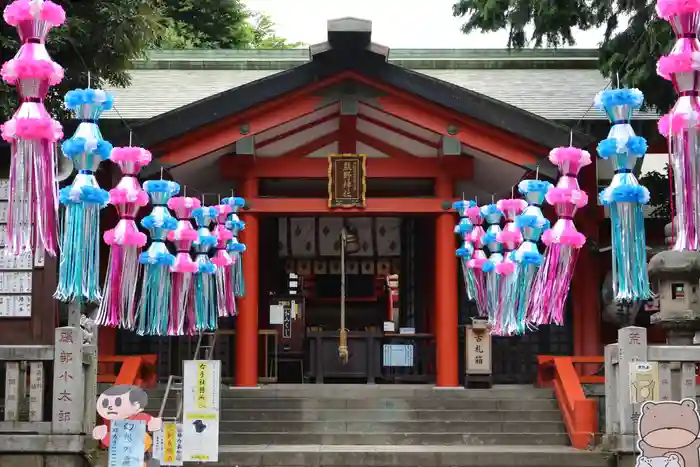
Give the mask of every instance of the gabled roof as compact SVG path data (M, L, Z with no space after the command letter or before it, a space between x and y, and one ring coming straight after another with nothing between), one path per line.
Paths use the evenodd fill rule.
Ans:
M514 106L454 84L392 64L387 61L388 49L371 42L371 30L354 30L343 27L338 30L332 30L332 20L329 24L329 42L310 47L311 61L200 100L134 125L134 129L138 134L140 145L151 147L172 138L211 124L310 85L344 71L353 71L466 116L511 133L546 147L553 147L568 144L570 131L565 127ZM585 134L574 134L574 143L585 147L593 140ZM168 92L166 89L153 89L149 92ZM353 19L335 20L335 22L358 21ZM173 88L172 93L179 92Z

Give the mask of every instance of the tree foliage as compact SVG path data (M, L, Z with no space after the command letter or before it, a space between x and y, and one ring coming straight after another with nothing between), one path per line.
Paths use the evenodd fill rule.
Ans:
M601 39L599 66L602 73L613 82L619 78L621 86L636 87L643 91L647 105L665 113L675 102L675 95L670 83L656 75L656 62L660 56L668 51L675 41L669 24L656 16L652 0L575 0L569 1L553 0L459 0L453 7L453 15L467 19L462 28L463 32L491 32L505 29L509 32L508 47L519 48L530 46L542 46L557 47L575 44L574 29L586 30L602 27L605 32ZM628 26L624 29L620 28L626 21Z
M653 209L651 216L657 218L665 219L670 221L671 217L671 189L668 176L668 164L666 164L663 173L655 171L647 172L644 176L640 177L640 183L650 190L650 200L649 204Z
M203 49L266 48L285 48L298 47L298 43L289 43L275 34L273 22L265 15L249 12L240 0L62 0L60 4L66 9L67 21L65 25L52 31L48 37L47 48L53 60L65 68L65 77L61 85L52 88L45 105L53 114L61 116L62 98L68 90L87 86L87 70L91 72L91 86L98 87L108 83L115 86L129 85L129 71L133 60L144 58L149 50L157 48L199 48ZM15 29L0 20L0 56L5 59L14 56L20 46ZM0 122L9 119L18 105L16 90L0 81Z

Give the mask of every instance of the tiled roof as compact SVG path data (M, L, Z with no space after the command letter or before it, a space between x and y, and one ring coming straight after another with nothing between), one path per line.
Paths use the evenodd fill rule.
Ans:
M604 115L591 107L593 96L610 84L597 70L597 51L577 49L561 50L527 50L518 52L503 50L433 50L398 49L390 51L390 62L508 103L545 118L553 120L604 119ZM108 89L115 94L117 110L106 113L104 118L147 119L309 61L308 50L253 51L164 51L153 53L147 61L136 62L131 74L132 84L126 88ZM657 118L653 112L639 113L636 118Z

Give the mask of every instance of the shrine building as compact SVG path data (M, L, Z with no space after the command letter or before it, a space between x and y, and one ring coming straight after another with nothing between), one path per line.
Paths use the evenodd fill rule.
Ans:
M480 205L508 197L521 179L538 177L555 180L558 172L547 158L551 148L573 144L591 152L610 127L603 114L589 109L593 98L607 83L597 70L596 53L588 50L461 51L395 50L372 42L371 22L347 18L328 22L328 40L304 50L257 51L159 51L135 66L130 87L113 90L117 111L107 112L104 119L126 119L133 129L134 143L152 151L155 161L143 171L144 177L157 178L161 172L186 187L186 193L212 205L233 193L247 199L241 240L248 247L243 256L245 296L238 301L238 317L222 319L213 358L222 360L223 376L244 387L262 382L407 381L458 386L464 367L464 327L477 312L466 296L456 253L458 242L453 230L458 218L449 207L455 199L476 199ZM580 251L564 327L546 326L521 337L494 337L491 356L495 383L532 383L535 377L538 354L569 355L602 355L605 326L601 318L601 285L609 267L609 256L596 250L608 242L609 228L605 213L593 200L612 175L610 169L596 163L582 170L579 180L593 201L577 214L576 225L591 241ZM157 354L159 378L178 373L182 360L191 358L197 338L154 338L101 328L99 344L100 354ZM415 363L410 371L387 371L382 368L381 343L413 343ZM346 327L349 331L350 362L340 366L337 356L342 266L345 270ZM639 113L635 130L645 136L655 133L655 115ZM340 264L341 232L352 231L353 249ZM331 171L330 154L346 155L342 165ZM124 131L112 143L127 144ZM396 329L383 328L393 318ZM572 135L569 127L580 121Z

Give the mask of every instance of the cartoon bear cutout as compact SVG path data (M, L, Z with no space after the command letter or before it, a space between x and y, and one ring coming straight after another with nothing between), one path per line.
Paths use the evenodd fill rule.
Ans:
M639 456L635 467L680 467L680 457L675 453L664 457L660 457L650 458L643 456Z
M638 447L641 453L638 462L638 467L700 467L700 455L698 450L700 446L700 421L695 400L691 399L685 399L679 402L671 401L655 402L647 401L642 406L638 426L638 432L639 438ZM666 458L663 462L660 458Z

